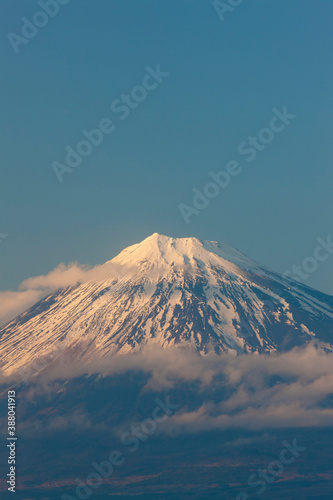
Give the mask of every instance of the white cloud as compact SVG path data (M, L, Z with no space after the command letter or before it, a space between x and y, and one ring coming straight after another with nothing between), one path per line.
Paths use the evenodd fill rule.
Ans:
M43 292L36 290L27 290L16 292L10 291L0 292L0 325L4 324L11 320L28 308L32 306L36 302L41 299L44 294Z
M147 348L138 353L99 359L84 363L80 360L68 362L66 348L58 352L59 357L42 366L43 370L40 374L32 373L31 380L37 383L29 388L42 394L53 390L57 391L60 380L71 379L85 375L101 375L106 377L140 371L149 374L149 381L145 387L146 392L150 390L155 394L167 392L175 403L180 403L180 409L163 425L163 433L193 433L212 430L238 428L257 430L277 428L331 426L333 419L333 352L328 353L314 345L310 345L305 348L296 348L287 353L261 354L244 354L237 356L225 354L219 356L214 354L202 356L195 352L183 349L164 349L157 346ZM181 390L187 393L191 390L191 408L184 402L178 401ZM9 378L1 378L7 384L21 374L12 374Z
M67 265L63 263L60 264L46 275L41 275L24 280L20 285L18 291L6 291L0 292L0 326L15 318L19 314L26 310L39 300L49 294L59 289L64 288L89 281L96 282L102 281L109 278L122 276L131 269L108 262L91 268L75 263L71 263Z
M184 406L166 423L165 432L196 432L215 429L238 428L252 429L325 426L332 426L333 408L331 404L322 404L333 394L333 353L327 353L313 345L303 348L296 348L287 353L265 354L246 354L235 356L229 354L201 356L194 352L184 350L164 349L157 347L147 349L138 354L131 354L109 359L99 360L84 366L71 366L65 362L49 372L48 379L73 377L83 374L103 373L104 377L134 370L141 370L152 375L148 387L154 391L170 391L181 382L185 391L187 384L196 381L201 382L195 409L190 411ZM211 401L206 390L212 388L225 395L218 401Z

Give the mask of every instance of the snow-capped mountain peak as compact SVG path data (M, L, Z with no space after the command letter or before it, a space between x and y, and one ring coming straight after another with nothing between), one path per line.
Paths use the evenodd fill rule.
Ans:
M302 285L260 266L237 250L223 244L212 241L201 241L196 238L172 238L155 233L140 243L128 247L104 265L122 269L122 273L79 284L59 291L47 297L0 329L0 359L3 370L7 373L20 369L37 359L52 355L79 358L82 362L137 351L150 345L157 345L163 348L193 348L204 354L210 352L273 352L313 341L324 342L327 348L333 347L333 298Z
M205 265L209 267L213 265L227 269L236 270L234 264L245 270L257 268L257 264L240 252L224 244L212 241L202 241L194 237L184 238L173 238L155 233L139 243L126 248L116 257L110 261L116 264L121 264L127 266L151 268L169 269L175 267L180 269L183 266L191 267L195 270L201 263L201 267Z

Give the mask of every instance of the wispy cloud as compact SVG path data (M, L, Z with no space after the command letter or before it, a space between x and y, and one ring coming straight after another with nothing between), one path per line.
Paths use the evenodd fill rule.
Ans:
M42 291L34 290L27 290L25 291L8 291L0 292L0 325L4 324L6 323L31 306L40 299L43 295Z
M20 285L18 291L6 291L0 292L0 326L11 320L30 307L39 300L49 294L59 289L90 281L95 282L106 280L110 278L118 278L131 270L129 268L110 262L92 267L81 265L75 262L67 265L63 263L60 264L46 275L41 275L29 278L23 281Z
M323 426L331 426L333 416L333 406L330 398L333 393L333 353L326 353L323 349L310 345L305 348L297 348L287 353L264 355L246 354L237 356L226 354L221 356L213 355L201 356L197 353L179 349L164 349L157 347L145 349L140 353L125 355L114 358L99 359L89 363L67 363L65 358L47 369L37 380L42 383L42 387L54 384L57 380L78 377L84 374L101 374L105 377L136 371L148 373L150 377L145 389L155 392L162 392L166 390L172 395L172 389L176 389L178 396L180 386L185 391L193 391L193 381L197 390L191 399L191 409L182 404L182 410L172 417L165 428L164 432L199 432L207 430L233 428L258 429Z

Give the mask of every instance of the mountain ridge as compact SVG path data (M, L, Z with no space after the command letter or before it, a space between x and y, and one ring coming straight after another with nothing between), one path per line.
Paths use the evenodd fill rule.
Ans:
M172 238L155 233L140 243L128 247L104 264L122 268L122 274L71 286L49 295L0 329L0 363L5 374L13 373L37 359L58 351L55 346L62 346L61 352L76 358L82 362L139 351L148 345L157 345L163 348L184 348L195 349L203 355L209 353L276 352L314 341L322 343L329 349L333 349L333 297L320 293L265 268L232 247L214 241L201 241L196 238Z

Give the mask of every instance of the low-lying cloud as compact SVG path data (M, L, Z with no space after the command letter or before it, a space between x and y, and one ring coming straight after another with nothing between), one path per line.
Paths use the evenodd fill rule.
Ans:
M51 384L58 379L73 379L84 374L108 377L135 371L139 371L149 374L149 381L145 390L167 394L172 398L175 393L180 409L163 427L163 432L182 433L234 428L252 429L332 426L333 418L333 353L328 353L314 345L310 345L305 348L296 348L289 352L280 354L244 354L236 356L231 354L202 356L194 352L180 349L162 349L158 347L146 349L139 353L101 359L86 364L59 362L43 372L37 379L44 384ZM192 394L194 382L196 388L191 397L191 408L179 399L179 394Z

